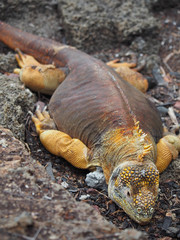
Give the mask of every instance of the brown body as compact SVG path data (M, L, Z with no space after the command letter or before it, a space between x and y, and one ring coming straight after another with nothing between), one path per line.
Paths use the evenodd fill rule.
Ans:
M67 133L71 136L82 140L88 147L92 147L100 137L103 134L111 129L120 128L130 128L134 126L134 119L140 122L140 126L143 131L152 135L157 142L162 135L162 126L160 118L152 104L147 100L145 96L119 77L114 70L110 68L100 61L88 56L84 59L81 59L75 56L74 58L77 59L72 70L65 80L58 88L53 95L49 104L49 108L55 122L60 130ZM73 55L77 54L75 51Z
M13 48L21 47L21 50L34 56L43 63L53 63L57 66L61 66L68 67L70 72L63 83L57 89L53 95L50 102L49 107L50 112L59 130L67 133L72 137L80 139L89 147L95 144L99 140L100 136L110 129L119 128L130 128L134 126L134 118L140 122L140 128L146 133L150 133L157 142L162 136L162 124L159 116L155 108L144 95L129 84L120 78L118 74L112 69L100 61L82 52L75 49L50 40L46 41L42 38L29 34L24 35L20 30L13 31L10 26L0 22L0 29L3 34L0 40L5 39L7 45ZM8 34L11 32L8 43L6 34Z

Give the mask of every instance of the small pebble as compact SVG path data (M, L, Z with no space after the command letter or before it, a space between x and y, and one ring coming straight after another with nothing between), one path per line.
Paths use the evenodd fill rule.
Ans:
M170 19L165 19L164 22L166 24L170 22Z
M165 230L169 228L172 222L172 218L171 217L167 217L167 215L164 219L164 220L163 224L162 229L166 229Z
M164 79L161 74L160 69L158 65L154 66L154 67L152 71L153 78L156 80L158 86L167 86L167 82L164 81Z
M88 194L86 195L81 195L79 198L79 200L85 200L91 196Z
M52 200L52 197L50 197L46 195L45 196L44 194L43 199L50 200Z
M62 186L66 189L70 186L69 185L67 182L62 182L61 185Z
M162 106L158 106L157 108L161 115L162 116L166 116L168 113L168 109Z
M177 235L178 233L179 235L179 228L173 227L169 227L166 232L168 236L175 238Z
M69 192L74 193L78 192L78 189L76 188L72 188L68 190Z
M64 177L63 177L61 179L63 182L67 182L67 179Z
M167 204L161 202L161 206L160 204L161 209L166 210L170 209L169 208Z
M125 220L122 225L122 228L125 229L129 227L129 222Z
M97 188L103 189L106 185L105 178L101 168L97 168L94 172L91 172L86 175L86 177L85 181L88 186L94 188L92 187Z
M116 206L114 202L111 202L113 203L109 205L110 213L112 213L116 211Z
M48 162L45 168L47 173L50 177L52 181L55 181L55 178L53 173L52 164L51 162Z

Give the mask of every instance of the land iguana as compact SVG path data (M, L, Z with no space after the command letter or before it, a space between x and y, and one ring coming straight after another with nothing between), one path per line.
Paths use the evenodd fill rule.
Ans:
M129 68L131 64L122 65L114 61L106 64L99 60L70 46L61 44L57 42L30 34L10 26L0 21L0 40L13 49L19 48L16 58L21 68L14 71L20 74L20 78L30 89L52 95L49 104L49 112L37 109L32 118L42 143L50 152L65 159L77 168L90 169L98 165L102 167L108 187L108 196L127 213L132 219L141 224L149 222L153 215L159 187L159 174L168 166L172 159L176 158L180 149L180 137L170 134L163 136L163 129L161 120L155 106L148 100L144 94L135 88L136 87L145 92L147 88L147 81L138 73ZM34 56L37 60L30 56Z

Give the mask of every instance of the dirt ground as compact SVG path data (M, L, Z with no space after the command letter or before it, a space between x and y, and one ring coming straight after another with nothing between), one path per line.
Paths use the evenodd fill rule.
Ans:
M172 6L162 6L161 1L156 1L160 3L154 6L152 12L153 16L158 22L160 27L153 31L152 36L149 31L146 35L140 34L131 37L131 41L127 39L107 50L107 48L98 50L90 51L90 54L106 62L115 58L119 58L121 62L125 60L131 61L131 59L124 55L129 51L133 51L137 56L140 65L145 61L145 65L141 72L148 78L151 84L152 88L148 90L147 94L157 107L161 115L162 120L165 126L171 131L177 134L179 133L180 111L180 15L180 4L172 4ZM180 239L180 158L176 159L160 177L160 192L154 216L152 220L148 225L140 226L132 220L107 197L107 193L105 189L98 189L88 188L85 182L87 171L80 170L73 167L64 160L50 154L44 149L39 140L29 116L27 116L25 126L25 141L28 145L33 159L40 162L43 166L47 166L48 162L52 163L53 175L57 184L65 183L66 189L76 200L85 202L91 205L99 212L110 222L111 222L121 230L128 228L134 228L148 233L148 239ZM29 24L29 30L41 35L47 37L51 35L53 39L69 43L69 40L66 41L66 35L63 28L63 20L60 27L58 23L51 28L42 22L39 22L44 13L40 11L39 17L35 17L33 24ZM21 17L15 18L16 24L25 31L27 22L33 18L33 12L22 21ZM36 94L37 100L46 104L50 101L48 96L40 94ZM6 55L10 50L3 45L0 45L0 53ZM12 67L2 68L1 66L1 73L12 71ZM55 12L57 6L55 4L49 11L47 6L47 11ZM14 14L8 18L8 22L13 24ZM52 14L46 16L46 20L53 18L58 17ZM87 45L82 45L82 49L86 51ZM1 20L7 20L2 13ZM82 196L87 196L82 200Z

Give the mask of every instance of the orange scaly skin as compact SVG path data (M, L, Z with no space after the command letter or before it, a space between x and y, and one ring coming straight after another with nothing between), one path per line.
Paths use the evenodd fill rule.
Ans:
M42 63L47 64L53 63L56 67L65 67L67 74L59 72L55 75L61 75L61 83L56 90L54 86L49 88L52 79L47 83L47 79L36 87L36 82L32 79L28 86L34 90L45 92L50 94L55 90L52 96L49 105L50 116L45 110L41 114L38 109L35 116L32 117L41 140L45 147L52 153L63 157L73 165L80 168L89 168L93 166L102 166L108 186L108 193L110 198L123 208L128 215L137 222L141 224L149 222L154 211L155 203L158 194L159 178L159 173L156 166L157 153L156 144L162 136L162 124L159 116L155 108L142 93L125 81L111 68L102 62L72 47L26 33L12 27L0 21L0 40L13 49L19 48L24 52L30 54ZM29 70L37 70L38 74L41 72L41 65L27 56L19 52L19 56L16 57L20 66L26 68L27 62L33 60ZM173 151L178 152L180 148L179 143L173 148L172 146ZM51 65L46 65L45 69L52 69ZM40 77L37 75L37 82ZM52 75L48 73L48 78ZM29 75L25 73L25 78ZM170 145L175 144L171 142Z

